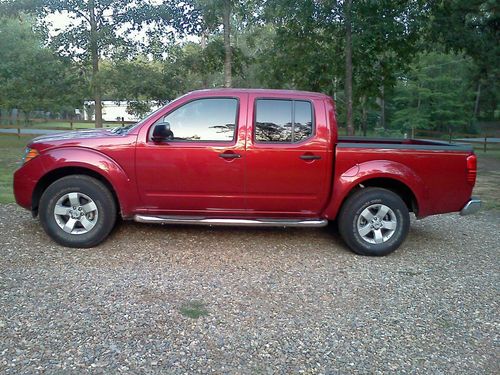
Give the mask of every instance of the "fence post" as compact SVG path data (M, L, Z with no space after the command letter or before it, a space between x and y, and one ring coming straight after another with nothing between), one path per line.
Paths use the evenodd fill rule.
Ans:
M484 150L482 151L486 152L487 150L487 137L485 134L484 141Z
M20 129L19 124L17 130L17 136L19 140L20 138L20 131L21 133Z

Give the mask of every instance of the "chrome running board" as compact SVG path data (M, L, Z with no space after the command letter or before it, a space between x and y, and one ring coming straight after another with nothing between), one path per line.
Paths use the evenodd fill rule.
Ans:
M328 221L324 219L240 219L220 218L202 217L180 216L159 216L135 215L134 220L138 222L145 223L170 224L206 225L221 226L240 226L263 227L322 227L327 225Z

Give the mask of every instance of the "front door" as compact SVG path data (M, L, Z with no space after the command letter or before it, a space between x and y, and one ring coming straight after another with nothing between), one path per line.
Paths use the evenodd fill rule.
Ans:
M205 97L184 101L170 110L149 128L145 143L138 142L136 153L136 170L139 190L145 210L167 214L204 215L217 215L222 213L243 211L245 207L244 198L244 129L239 130L238 124L244 121L244 116L239 115L240 103L247 95L236 97ZM160 122L166 125L169 135L167 139L161 142L152 141L153 128Z

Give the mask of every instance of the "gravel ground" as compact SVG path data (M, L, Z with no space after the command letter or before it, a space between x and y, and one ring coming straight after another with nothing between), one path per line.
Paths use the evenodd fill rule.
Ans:
M499 372L498 320L500 217L490 213L464 218L454 214L413 221L409 237L403 247L390 256L382 258L359 257L349 252L331 229L259 229L150 226L132 223L122 223L106 243L97 248L84 250L63 248L50 241L29 214L13 205L0 205L0 373L80 373L84 371L99 373L243 373L247 374L288 373L324 374L343 373L419 373L466 374Z

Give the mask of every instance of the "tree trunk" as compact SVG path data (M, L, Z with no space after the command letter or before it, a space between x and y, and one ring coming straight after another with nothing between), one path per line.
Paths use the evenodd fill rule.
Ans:
M366 96L363 96L362 101L362 130L363 136L367 136L367 119Z
M224 87L232 87L232 74L231 70L232 66L231 45L230 40L230 27L231 9L231 5L229 0L224 0L223 19L224 43L225 56L224 67Z
M380 116L380 124L381 126L385 131L386 127L386 122L385 103L385 90L384 85L382 85L380 91L380 111L381 109Z
M418 89L417 106L417 113L421 112L420 111L421 103L421 88L420 84L418 84L417 89Z
M201 47L203 51L206 49L208 37L207 34L209 33L204 29L201 34ZM208 74L203 68L201 73L202 77L202 84L203 88L208 88Z
M479 114L479 110L480 106L479 107L480 102L481 88L481 84L479 81L478 83L476 97L474 109L474 118L477 119Z
M90 44L92 64L92 73L91 84L93 93L93 97L95 104L95 128L102 128L103 124L102 119L102 105L101 90L100 85L98 81L99 65L99 49L97 37L97 24L95 16L95 5L94 0L90 0L88 4L90 25Z
M201 34L201 37L200 42L202 50L204 50L206 48L207 42L207 33L204 29Z
M346 0L344 4L344 12L346 32L346 44L345 49L346 57L345 64L346 68L345 73L345 90L346 112L347 134L350 135L354 135L353 116L352 82L352 31L351 18L352 0Z

